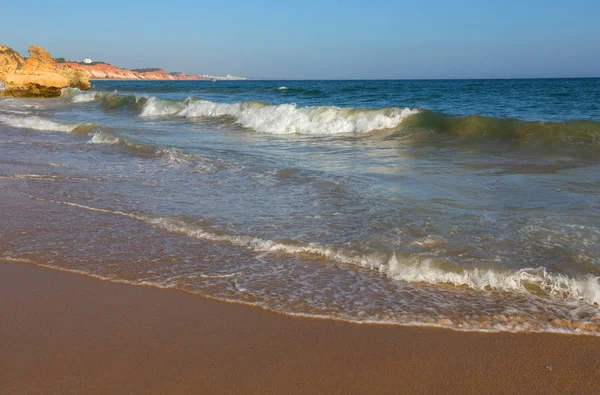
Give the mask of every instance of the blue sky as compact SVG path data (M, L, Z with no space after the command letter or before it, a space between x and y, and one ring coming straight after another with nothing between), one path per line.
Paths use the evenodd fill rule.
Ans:
M62 1L6 1L1 10L0 44L7 45L24 54L30 44L40 45L49 50L53 56L79 60L87 57L130 68L161 67L169 71L222 75L227 73L252 77L315 79L509 78L514 77L579 77L600 76L600 0L447 1L437 0L406 1L390 0L356 1L305 0L301 1L200 1L196 0Z

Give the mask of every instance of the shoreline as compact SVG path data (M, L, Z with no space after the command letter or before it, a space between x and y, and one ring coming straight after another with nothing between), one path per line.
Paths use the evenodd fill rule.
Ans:
M366 321L352 320L322 315L316 315L297 313L291 313L270 309L253 303L240 300L230 300L208 295L196 293L173 287L162 287L156 284L138 284L123 280L110 278L81 271L61 268L39 264L25 259L18 259L7 257L0 257L0 265L4 263L31 266L44 270L49 270L72 275L81 276L92 280L133 287L145 287L161 291L178 292L193 297L200 298L209 302L240 306L244 308L253 309L293 319L301 319L325 321L360 326L380 326L394 328L412 328L437 329L460 333L505 334L544 334L572 336L588 336L600 339L600 335L590 331L575 331L562 330L558 326L553 330L533 330L529 331L488 328L464 328L439 324L415 321L411 323L401 323L390 321Z
M194 392L295 393L318 392L350 393L401 392L552 392L592 393L600 391L600 343L597 337L546 333L466 332L427 327L407 327L387 325L364 325L335 321L287 316L248 306L211 300L175 290L120 284L37 266L0 260L0 313L5 324L0 329L0 337L7 346L0 361L0 393L129 392L182 393Z

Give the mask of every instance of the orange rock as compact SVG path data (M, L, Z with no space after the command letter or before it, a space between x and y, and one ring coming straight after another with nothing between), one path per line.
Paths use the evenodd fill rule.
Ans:
M69 80L69 86L73 88L77 88L83 90L87 90L91 88L91 85L89 81L89 74L82 70L69 67L65 67L58 69L60 74Z
M18 74L13 73L6 76L5 81L5 96L22 97L57 97L61 95L61 90L69 85L68 79L58 74L53 73Z
M10 48L5 46L0 45L0 81L3 81L6 74L10 74L14 72L26 62L17 52Z
M49 53L42 48L37 46L30 46L28 52L29 50L30 57L26 60L24 64L19 70L22 73L34 72L38 72L57 73L57 69L52 58Z
M7 96L34 97L38 96L45 97L56 97L61 95L62 88L71 86L84 90L88 90L91 86L88 79L88 75L84 71L67 68L63 69L58 69L49 53L42 48L37 46L31 46L29 49L30 56L19 69L5 76L5 90L4 94Z

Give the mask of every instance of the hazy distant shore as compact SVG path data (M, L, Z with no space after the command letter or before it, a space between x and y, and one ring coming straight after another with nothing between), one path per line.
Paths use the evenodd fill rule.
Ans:
M101 62L92 62L88 59L84 62L78 62L68 61L62 59L55 60L55 64L59 69L68 68L82 70L88 75L90 80L119 80L124 81L137 80L171 81L176 80L206 80L210 81L217 80L233 80L238 81L247 79L244 77L238 77L230 75L223 76L186 74L181 72L167 72L160 68L129 69L117 67L107 63Z

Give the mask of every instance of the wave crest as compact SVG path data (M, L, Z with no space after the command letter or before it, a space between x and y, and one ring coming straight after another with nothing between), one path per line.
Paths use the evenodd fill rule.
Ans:
M0 122L12 127L37 130L42 131L74 133L81 131L86 131L92 128L95 125L82 123L64 123L35 116L24 116L4 115L0 115Z
M260 132L272 134L294 134L321 135L365 133L381 130L397 128L406 117L418 113L419 110L404 108L365 109L343 108L328 106L306 107L299 107L295 104L270 105L265 103L254 101L248 101L233 103L218 103L206 100L197 100L189 99L184 102L175 102L151 98L143 106L139 116L145 117L173 115L190 118L207 118L232 117L234 122L244 127L253 129Z
M67 97L73 103L83 103L90 102L95 100L101 96L98 92L84 92L77 88L63 88L61 92L61 97Z
M402 131L397 131L397 137L403 137L404 132L415 129L432 131L439 135L462 139L471 139L478 140L483 139L504 141L535 146L600 146L600 123L589 120L574 120L563 122L526 121L518 119L510 119L491 117L481 115L453 116L437 112L427 111L422 111L404 122Z

